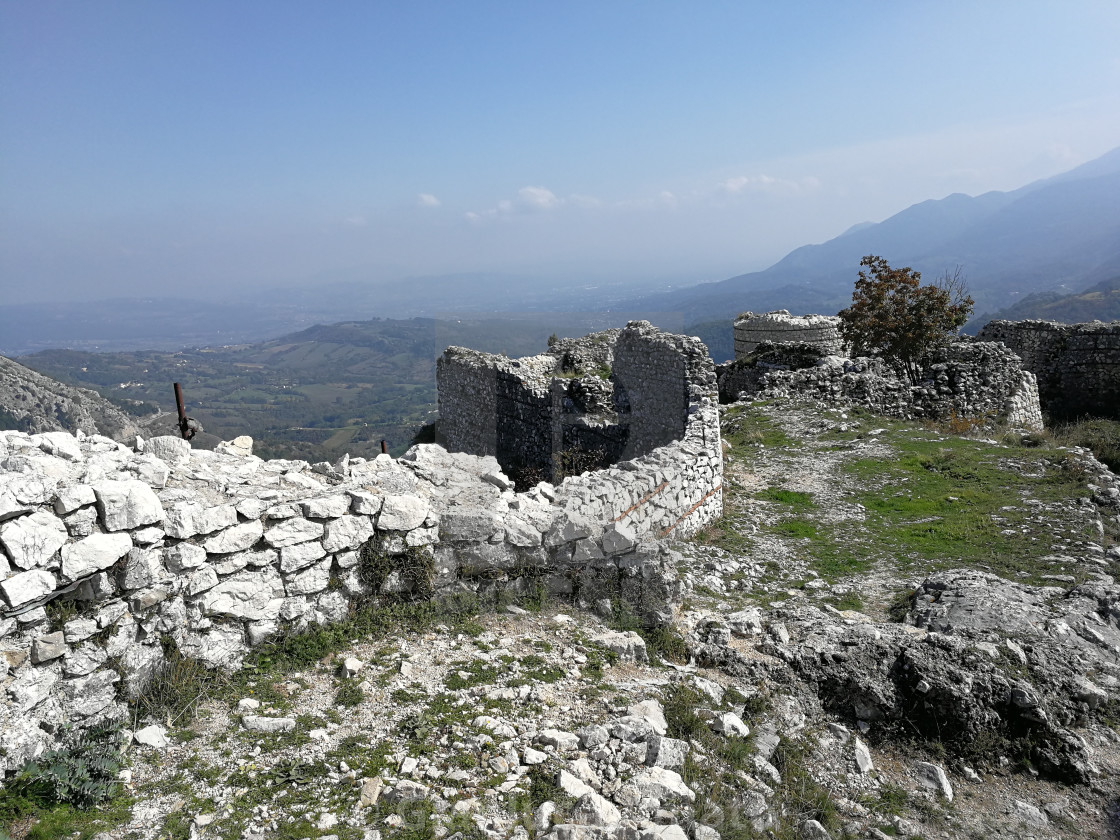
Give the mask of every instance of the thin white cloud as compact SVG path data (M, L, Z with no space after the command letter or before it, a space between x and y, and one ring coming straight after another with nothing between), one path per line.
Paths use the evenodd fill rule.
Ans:
M343 223L348 226L353 227L364 227L368 224L366 218L362 216L352 216L344 219Z
M549 189L536 186L527 186L520 189L518 193L518 205L531 211L552 209L563 202Z
M558 196L546 187L529 185L519 189L515 198L501 200L491 209L480 211L472 211L465 214L466 219L473 222L479 222L485 219L507 217L516 215L551 211L566 205L581 207L598 206L598 199L584 195L572 196L566 199Z
M752 176L741 175L732 177L719 183L716 188L718 192L733 195L754 191L781 192L798 192L815 189L820 186L820 181L816 177L806 176L799 179L792 179L778 178L765 174L759 174Z
M426 193L420 193L417 198L417 202L420 207L432 208L439 207L443 204L436 196Z

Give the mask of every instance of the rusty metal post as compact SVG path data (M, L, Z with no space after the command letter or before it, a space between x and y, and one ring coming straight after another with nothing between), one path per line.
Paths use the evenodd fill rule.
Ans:
M386 442L383 438L380 443L381 447L381 453L386 455L388 451Z
M178 424L181 435L184 439L189 441L194 435L194 429L191 428L185 412L181 386L179 382L174 382L174 391L178 415Z

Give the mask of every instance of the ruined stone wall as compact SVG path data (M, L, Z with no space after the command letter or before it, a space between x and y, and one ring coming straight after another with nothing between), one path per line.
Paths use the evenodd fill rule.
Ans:
M597 522L617 522L633 529L636 535L689 535L722 512L721 480L722 464L715 369L704 344L697 338L663 333L645 321L633 321L624 329L556 343L550 352L560 361L557 374L569 367L574 378L552 379L552 444L554 456L573 447L606 452L608 461L620 462L582 475L568 475L557 489L558 503L573 513ZM460 425L459 415L470 411L470 396L456 391L448 402L456 411L445 420L450 428ZM448 445L481 454L469 435L447 433ZM597 376L578 376L589 367L604 365L611 362L609 381ZM488 357L496 369L503 370L510 360ZM441 426L445 399L440 378ZM453 389L460 387L447 376ZM453 347L455 356L465 352Z
M342 620L351 608L380 599L463 592L526 591L535 586L590 602L603 597L622 597L649 621L665 621L677 592L674 552L643 538L630 519L588 519L595 506L577 504L547 484L516 494L494 458L448 453L436 444L415 446L400 459L344 460L334 465L255 458L240 444L203 452L172 436L147 440L138 451L103 437L0 432L0 777L42 750L63 724L89 725L124 715L122 700L165 662L161 638L170 637L181 652L215 667L236 668L249 648L290 629Z
M780 397L807 398L835 404L858 405L885 416L942 420L957 419L1005 422L1017 428L1042 429L1042 419L1035 379L1015 354L1002 345L990 342L958 341L943 350L927 368L925 378L915 386L902 379L878 358L848 359L830 355L801 368L764 361L774 356L790 355L791 345L766 348L761 360L748 364L737 362L722 368L720 392L733 400L743 391L752 399ZM804 351L792 354L807 365Z
M786 309L765 313L742 312L734 322L734 349L736 360L751 354L762 343L783 343L794 342L816 346L826 354L842 354L843 344L839 330L840 319L835 316L816 315L792 316Z
M1001 342L1022 358L1024 366L1036 376L1042 405L1053 418L1073 418L1087 414L1120 419L1120 321L1071 324L1034 320L1017 321L995 320L983 327L978 336L981 340Z
M551 380L556 364L555 357L545 355L515 360L500 355L483 353L465 348L451 347L437 361L437 383L439 398L440 421L437 425L437 440L450 451L494 456L507 469L526 465L542 466L551 463L552 410Z

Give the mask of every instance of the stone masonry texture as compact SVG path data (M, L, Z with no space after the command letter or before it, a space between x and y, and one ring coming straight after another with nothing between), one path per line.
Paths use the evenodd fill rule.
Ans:
M1001 342L1022 359L1023 366L1036 376L1041 405L1054 419L1070 419L1085 415L1097 415L1120 420L1120 321L1067 324L1036 320L1015 321L995 320L984 326L977 335L981 340Z

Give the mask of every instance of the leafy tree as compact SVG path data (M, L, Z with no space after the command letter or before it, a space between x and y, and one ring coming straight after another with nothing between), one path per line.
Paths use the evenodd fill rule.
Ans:
M951 274L947 272L933 284L921 286L919 272L908 267L893 269L883 257L868 255L859 264L868 270L860 270L850 306L839 313L841 334L855 355L879 355L914 384L920 381L923 363L934 350L947 344L968 319L974 302L968 295L959 267Z

